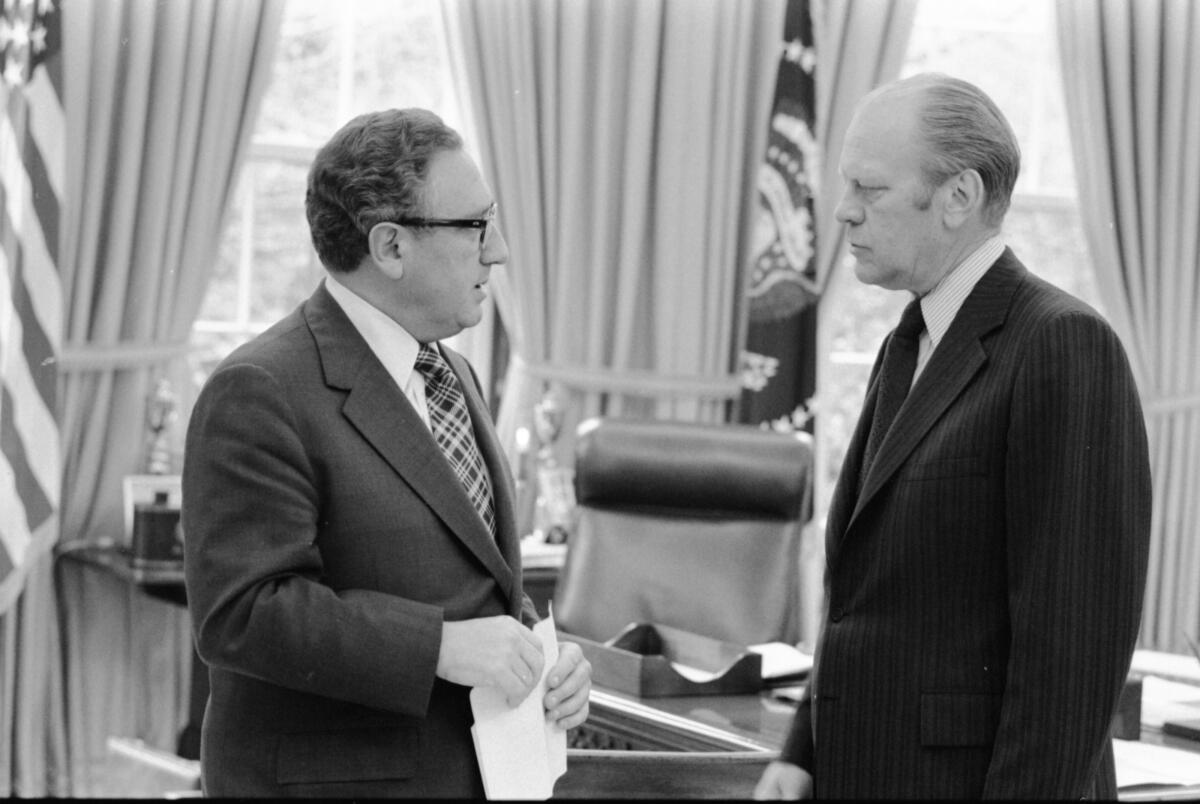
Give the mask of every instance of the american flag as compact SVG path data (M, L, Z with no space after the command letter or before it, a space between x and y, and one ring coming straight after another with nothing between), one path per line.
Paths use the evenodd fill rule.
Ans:
M0 0L0 99L4 104L0 123L0 615L20 596L26 570L34 557L52 547L57 537L61 463L56 406L56 361L63 333L63 291L58 267L60 206L63 197L65 120L61 101L62 75L60 12L52 0Z

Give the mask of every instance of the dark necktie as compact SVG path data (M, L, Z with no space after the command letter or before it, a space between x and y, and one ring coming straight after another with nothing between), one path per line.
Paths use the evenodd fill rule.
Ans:
M879 448L912 383L917 360L919 335L925 327L919 299L915 299L907 305L895 330L888 341L878 380L879 387L874 414L859 475L859 487L863 483Z
M482 458L475 441L471 422L463 395L455 375L438 351L427 344L421 344L415 365L425 378L426 397L432 432L436 441L452 467L490 532L495 536L495 521L492 497Z

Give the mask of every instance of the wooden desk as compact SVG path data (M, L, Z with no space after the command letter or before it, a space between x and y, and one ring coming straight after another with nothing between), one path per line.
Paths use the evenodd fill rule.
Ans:
M634 750L684 750L713 751L778 750L784 742L794 714L794 703L777 699L771 690L752 695L660 697L645 699L593 686L590 702L590 716L584 728L604 733L590 739L611 739L630 743L623 746ZM1140 741L1197 752L1200 757L1200 742L1166 734L1158 726L1142 725Z
M744 752L757 751L773 754L782 747L794 713L794 704L777 698L771 690L751 695L664 697L645 699L593 686L588 722L570 734L571 748L646 751ZM1168 786L1122 790L1118 797L1124 801L1200 800L1200 785ZM1140 741L1195 752L1200 763L1200 742L1163 734L1161 728L1143 725Z
M640 699L627 694L594 687L591 694L589 720L572 739L573 747L639 750L752 751L775 752L782 746L794 712L794 705L773 699L770 693L720 696L712 695Z
M143 566L134 562L131 552L125 548L117 545L73 544L67 543L57 550L57 558L81 563L109 573L141 589L152 596L179 605L186 606L186 593L184 587L184 574L182 562L167 564Z

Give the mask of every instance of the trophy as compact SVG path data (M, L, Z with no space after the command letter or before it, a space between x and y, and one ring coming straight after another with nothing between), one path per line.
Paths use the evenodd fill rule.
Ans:
M565 418L565 411L559 399L548 389L541 399L534 407L534 430L538 440L537 463L537 493L534 516L534 530L547 544L563 544L567 540L575 505L572 471L568 468L560 467L554 453L557 440L561 433Z
M532 441L533 437L529 428L521 425L514 432L515 459L514 474L514 482L516 497L516 514L518 531L523 538L533 532L534 522L536 483L531 480L532 463L534 456L532 452Z
M550 468L557 466L557 461L554 455L555 444L560 434L564 421L564 411L559 400L548 390L534 407L534 426L539 445L538 456L539 468Z
M176 418L176 398L167 379L161 377L156 383L154 390L148 401L147 410L147 423L150 433L150 438L146 464L146 473L160 475L171 473L171 454L168 436L169 428Z

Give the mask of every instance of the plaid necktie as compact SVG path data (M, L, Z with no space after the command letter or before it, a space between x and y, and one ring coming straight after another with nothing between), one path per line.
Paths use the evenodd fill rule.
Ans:
M482 458L475 441L472 426L463 395L453 372L437 350L426 344L421 344L415 365L425 378L427 404L433 433L436 441L458 477L490 532L495 536L495 521L492 497Z
M925 327L919 299L915 299L907 305L895 330L887 343L878 381L879 387L875 410L859 475L860 489L882 442L911 386L917 360L919 334Z

